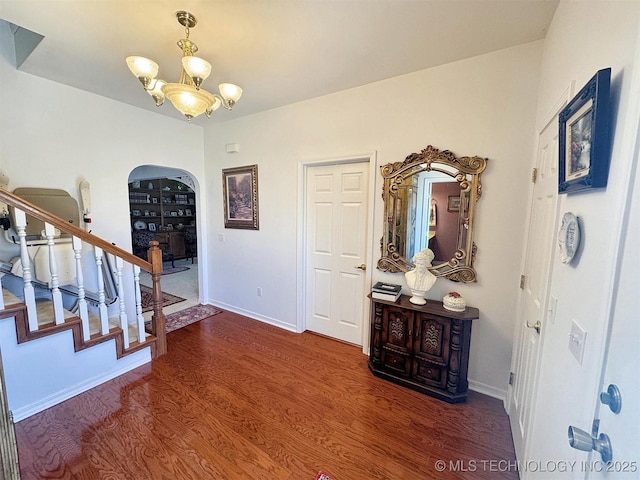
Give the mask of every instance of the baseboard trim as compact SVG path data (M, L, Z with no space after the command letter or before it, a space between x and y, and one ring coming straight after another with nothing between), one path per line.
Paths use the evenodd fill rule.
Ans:
M473 380L469 380L469 389L476 392L498 399L505 403L507 394L507 391L488 385Z
M221 302L209 300L207 304L217 307L263 322L292 332L297 333L296 326L288 324L277 319L263 315Z
M12 411L14 422L18 422L44 410L60 403L88 390L130 371L151 361L151 356L150 347L130 355L118 361L118 367L106 373L87 380L67 388L31 404L19 408Z

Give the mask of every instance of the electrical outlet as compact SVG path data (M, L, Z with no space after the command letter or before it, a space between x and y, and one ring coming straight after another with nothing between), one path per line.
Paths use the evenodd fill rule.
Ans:
M572 354L576 359L581 366L585 347L587 332L574 320L572 320L571 330L569 334L569 349Z
M257 289L257 296L261 297L262 295L262 289L263 288L259 287Z
M225 235L223 233L219 233L221 234L218 234L218 241L221 242L225 242Z

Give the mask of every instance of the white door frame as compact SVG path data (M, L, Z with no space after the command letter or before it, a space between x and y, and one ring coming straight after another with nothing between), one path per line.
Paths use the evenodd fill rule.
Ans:
M372 270L375 264L374 259L374 238L373 231L375 215L375 207L377 171L377 151L367 153L315 160L301 160L298 165L298 196L297 257L297 313L296 332L301 333L306 330L306 320L305 316L306 306L305 294L306 290L306 277L305 273L307 268L305 252L307 243L306 232L306 214L307 172L309 168L328 165L368 162L369 166L369 187L368 198L369 210L367 216L367 229L365 243L366 269L364 277L365 286L371 284ZM363 304L363 318L362 339L363 353L369 353L369 339L370 327L369 323L370 305L369 299L365 295L362 300Z

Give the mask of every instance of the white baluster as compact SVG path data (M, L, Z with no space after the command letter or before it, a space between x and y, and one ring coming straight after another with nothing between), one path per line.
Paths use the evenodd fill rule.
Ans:
M123 338L124 348L128 349L130 344L128 324L128 320L126 312L126 307L124 294L123 275L123 269L124 263L122 258L116 256L116 276L117 280L119 301L120 313L120 323L123 333Z
M146 338L145 323L144 318L142 312L142 302L140 288L140 267L136 265L133 265L134 279L135 298L136 304L136 314L138 334L138 339L139 343L143 343Z
M82 242L79 238L74 236L72 239L72 243L76 262L76 282L78 290L78 311L82 324L84 341L90 340L90 330L88 309L85 297L85 292L82 267L82 260L81 256L82 252Z
M51 290L53 304L55 323L60 324L64 323L64 312L61 293L59 287L59 283L55 253L55 227L49 223L45 223L45 235L47 240L49 263L50 282L49 286Z
M27 310L29 327L30 331L34 331L38 330L38 324L35 297L34 289L31 280L31 264L28 252L26 240L26 215L22 210L15 209L16 230L19 237L21 262L22 264L22 275L24 283L24 300Z
M95 245L94 247L97 270L97 280L98 288L99 308L98 306L101 328L101 332L104 336L109 333L108 315L107 307L105 301L104 281L102 268L103 250Z

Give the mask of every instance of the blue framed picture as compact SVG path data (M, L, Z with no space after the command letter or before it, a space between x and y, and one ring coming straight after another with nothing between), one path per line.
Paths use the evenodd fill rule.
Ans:
M610 149L609 133L610 128L609 99L611 68L598 70L595 76L588 82L559 114L559 178L558 193L571 193L594 188L604 188L607 184L609 167Z

